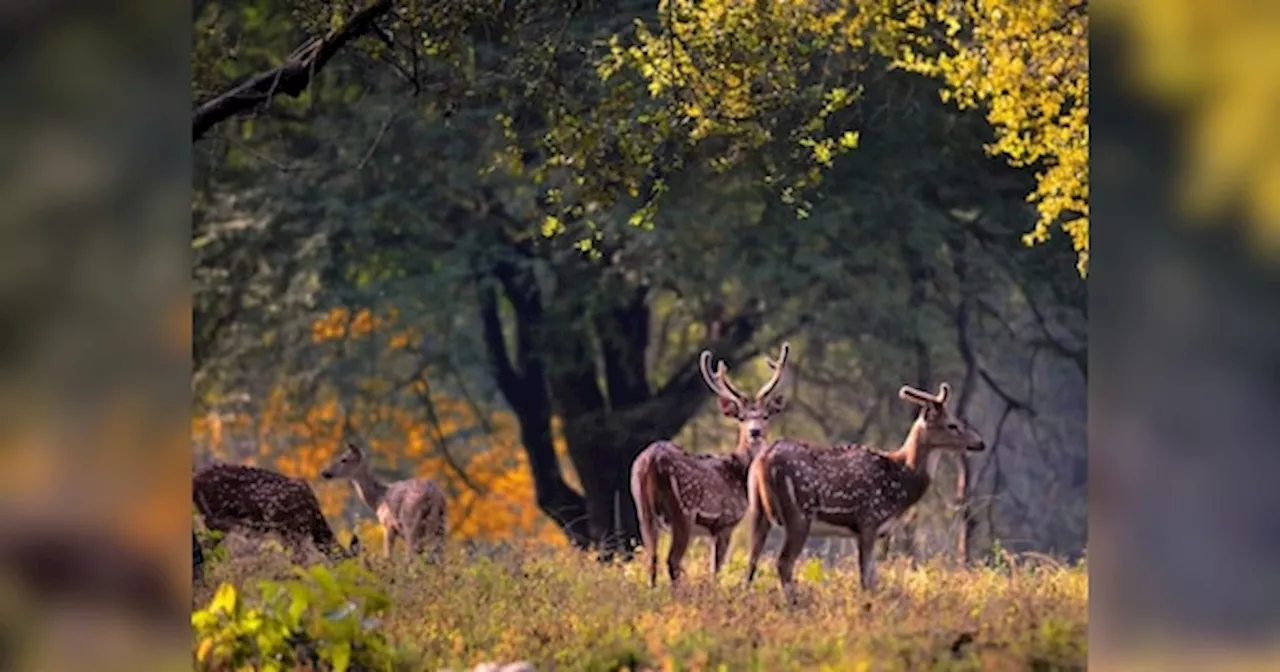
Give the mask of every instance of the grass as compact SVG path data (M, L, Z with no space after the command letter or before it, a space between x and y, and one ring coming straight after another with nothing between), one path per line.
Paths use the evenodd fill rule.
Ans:
M855 562L828 567L813 559L803 561L798 573L802 587L798 606L787 606L781 595L771 557L753 586L744 590L745 552L737 548L716 585L710 583L706 550L699 543L686 559L687 581L674 591L663 575L656 590L648 587L641 562L607 566L575 551L529 546L486 555L451 548L442 564L382 559L380 549L367 552L363 561L392 604L377 628L391 640L405 669L463 669L485 662L531 661L539 670L669 669L674 670L1071 670L1085 668L1088 582L1086 567L954 567L942 560L916 564L901 560L880 563L878 592L869 596L860 590ZM230 582L251 598L258 580L287 577L291 571L285 556L259 553L215 562L208 570L206 584L196 589L197 605L207 604L220 582Z

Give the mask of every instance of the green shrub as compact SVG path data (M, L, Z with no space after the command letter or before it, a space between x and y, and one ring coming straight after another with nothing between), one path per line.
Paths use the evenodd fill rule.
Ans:
M227 546L221 543L226 535L222 531L211 530L193 525L193 531L203 554L206 570L215 564L225 562L229 556Z
M192 615L196 646L196 670L258 669L266 671L305 668L344 670L388 670L395 666L393 650L378 629L377 618L385 612L391 602L377 586L375 578L356 562L348 561L331 569L323 564L296 570L297 580L258 582L258 597L252 600L229 583L221 584L207 606Z

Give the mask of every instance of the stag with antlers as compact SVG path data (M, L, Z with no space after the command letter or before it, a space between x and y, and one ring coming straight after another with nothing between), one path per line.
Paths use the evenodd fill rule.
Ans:
M429 543L436 552L442 546L446 532L446 499L443 491L432 480L420 478L385 483L372 474L366 452L352 442L320 474L325 480L343 478L351 480L359 499L374 512L384 532L384 552L389 559L397 540L403 536L409 552L415 556L421 554Z
M951 387L944 382L935 396L906 385L899 392L899 397L922 407L899 450L883 453L862 445L845 444L814 446L786 439L776 441L755 458L749 468L749 498L750 550L746 583L751 584L760 554L772 525L782 526L786 537L776 562L784 591L794 600L793 570L798 557L815 524L845 531L858 540L861 585L866 591L875 589L874 543L883 531L923 497L931 481L925 465L932 450L981 451L986 448L982 437L946 408Z
M774 393L782 377L790 347L783 342L778 360L766 359L774 374L754 396L747 396L729 381L726 364L720 360L714 373L710 369L711 351L701 352L699 365L703 380L717 396L721 414L738 422L738 442L733 452L721 455L693 455L671 441L658 441L647 446L634 461L631 472L631 488L639 519L640 532L647 553L650 585L655 587L657 579L657 540L660 526L671 530L672 542L667 561L670 579L676 583L682 573L682 561L692 535L708 536L713 542L712 575L717 576L728 552L732 531L744 516L747 506L746 479L748 466L754 456L764 445L770 418L785 410L785 396Z
M193 501L208 529L226 533L237 530L263 535L278 534L293 553L295 562L304 558L305 542L309 540L321 551L332 558L352 557L357 553L358 540L353 536L351 548L342 548L322 513L318 500L307 482L254 466L215 463L196 472L192 480ZM202 569L203 559L193 533L193 565Z

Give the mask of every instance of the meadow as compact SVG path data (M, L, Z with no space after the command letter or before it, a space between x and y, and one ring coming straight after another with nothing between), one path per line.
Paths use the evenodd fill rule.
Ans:
M964 568L942 558L922 563L894 557L880 563L880 588L870 597L860 590L854 557L827 565L814 558L803 560L798 574L802 587L796 606L785 603L770 561L750 589L744 589L745 550L738 546L716 584L710 582L706 547L698 543L687 558L688 580L674 590L663 576L655 590L648 587L641 562L604 564L573 550L530 544L485 550L451 548L439 563L383 559L380 548L366 551L360 560L293 568L283 555L267 551L219 553L195 591L196 669L293 669L297 667L412 670L467 669L482 663L528 661L539 670L1074 670L1086 667L1088 578L1085 563L1070 567L1044 561L1013 562L1007 554ZM310 653L290 659L304 647Z

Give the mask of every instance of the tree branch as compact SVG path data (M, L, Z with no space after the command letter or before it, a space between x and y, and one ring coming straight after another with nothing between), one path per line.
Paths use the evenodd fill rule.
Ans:
M496 290L491 284L482 281L482 285L478 289L478 300L484 341L495 380L504 396L517 412L522 404L524 382L514 369L507 348L498 309Z
M418 378L425 386L421 389L411 384L410 387L423 405L429 421L433 427L437 446L446 464L454 473L466 488L483 497L486 493L473 482L467 474L465 469L457 462L449 447L449 439L442 427L439 414L430 395L429 384L426 367L422 366Z
M543 320L542 297L532 273L526 268L518 268L514 262L504 260L497 263L494 268L494 276L502 286L506 295L516 309L516 364L519 368L519 373L525 382L541 381L544 376L542 360L537 351L536 336L535 332L541 327Z
M647 302L648 289L639 286L625 305L615 307L596 319L596 329L600 339L606 384L610 405L615 408L631 406L647 399L650 393L646 372L645 357L650 335L650 311Z
M371 4L353 14L349 20L323 37L312 38L301 46L279 67L252 77L247 81L197 106L193 116L193 141L198 141L214 126L235 115L267 105L276 94L298 97L308 88L315 75L333 56L350 42L373 31L375 20L390 11L393 5L392 0L374 0Z

